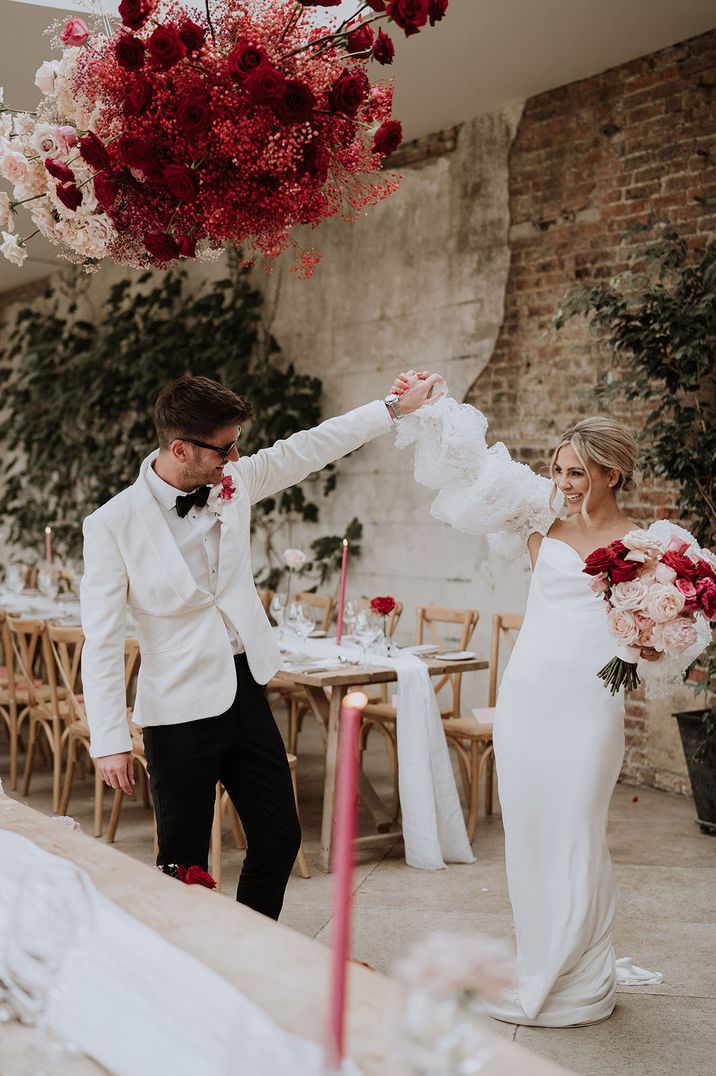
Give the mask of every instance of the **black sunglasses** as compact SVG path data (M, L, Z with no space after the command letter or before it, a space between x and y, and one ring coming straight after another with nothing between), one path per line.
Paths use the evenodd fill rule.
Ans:
M237 437L232 443L227 446L221 447L190 438L186 437L177 438L193 445L197 447L207 449L215 452L225 460L229 457L232 451L237 447L239 438L241 433L241 427L239 427Z

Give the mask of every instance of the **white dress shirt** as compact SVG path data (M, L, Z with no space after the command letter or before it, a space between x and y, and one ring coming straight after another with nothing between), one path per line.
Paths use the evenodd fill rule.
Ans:
M161 478L151 465L147 470L146 475L153 494L165 511L170 529L179 549L197 584L204 591L215 594L216 588L221 530L221 519L208 507L199 508L194 504L185 517L179 518L176 509L176 497L185 495L185 491L177 489ZM223 616L234 654L242 653L245 649L236 629Z

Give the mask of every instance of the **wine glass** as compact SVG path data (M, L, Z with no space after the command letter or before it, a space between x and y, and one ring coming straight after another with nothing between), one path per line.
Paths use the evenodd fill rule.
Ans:
M286 616L287 597L286 594L276 591L272 596L270 601L269 610L271 616L277 626L279 639L283 637L283 629Z
M359 606L358 602L352 599L348 599L345 603L343 615L343 625L345 630L345 634L352 636L353 634L359 610Z
M45 597L51 600L57 599L59 588L56 575L51 568L43 567L38 572L37 584L39 592Z
M11 563L6 567L5 574L5 586L11 593L16 595L21 593L25 587L25 571L20 565Z
M299 603L297 616L295 624L296 629L303 639L308 638L315 629L316 625L315 613L313 607L307 603Z
M8 919L3 964L3 977L6 988L6 1011L21 1023L37 1028L36 1043L41 1056L39 1068L45 1076L52 1076L52 1069L66 1053L77 1052L70 1044L48 1034L52 1005L61 995L63 976L71 960L84 946L94 930L94 895L91 883L84 873L68 860L55 859L35 863L20 876Z
M381 619L369 610L361 609L358 613L355 624L354 637L363 650L363 661L362 665L363 671L367 671L369 667L368 658L368 649L383 636Z

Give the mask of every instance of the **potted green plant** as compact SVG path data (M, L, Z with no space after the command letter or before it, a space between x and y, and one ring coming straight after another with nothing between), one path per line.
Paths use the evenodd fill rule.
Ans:
M569 318L582 315L605 345L613 366L596 389L600 399L620 398L629 402L641 421L642 463L650 475L673 482L678 490L678 509L701 544L712 549L716 540L716 362L716 242L691 248L668 222L651 220L632 226L623 238L628 269L604 283L571 288L554 318L556 328L561 328ZM713 643L689 678L704 695L704 706L676 714L697 810L697 821L703 832L716 833L716 711L713 688L716 673L716 648Z

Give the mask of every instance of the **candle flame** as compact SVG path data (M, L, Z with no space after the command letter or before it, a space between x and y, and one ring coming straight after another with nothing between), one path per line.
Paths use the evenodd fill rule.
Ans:
M346 695L343 701L343 705L352 708L362 710L368 703L368 697L362 692L354 692Z
M348 546L348 541L345 537L343 540L343 546L346 547Z
M45 533L46 535L50 535L51 533L51 528L50 526L46 526L45 529Z

